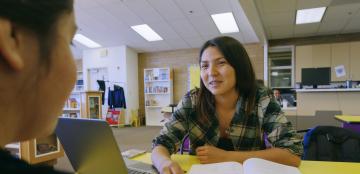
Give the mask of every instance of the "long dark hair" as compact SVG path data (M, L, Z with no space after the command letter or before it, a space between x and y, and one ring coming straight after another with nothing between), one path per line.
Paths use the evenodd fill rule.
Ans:
M236 81L236 89L240 96L244 98L245 104L245 114L249 116L254 109L255 105L256 92L257 88L255 74L249 57L245 49L241 43L235 39L231 37L224 36L222 37L217 37L206 42L205 42L200 51L199 62L200 64L202 55L205 49L209 47L217 47L224 56L231 66L235 69ZM197 110L199 110L199 120L202 122L208 122L211 114L215 113L215 101L214 97L210 91L206 87L201 79L200 85L199 98L196 104Z
M69 12L73 11L73 0L0 0L0 17L8 19L12 22L21 27L24 27L30 31L35 33L39 41L40 47L40 52L42 60L48 63L50 60L46 58L49 56L51 48L54 44L55 37L51 37L55 30L55 24L58 20L58 17L65 12Z

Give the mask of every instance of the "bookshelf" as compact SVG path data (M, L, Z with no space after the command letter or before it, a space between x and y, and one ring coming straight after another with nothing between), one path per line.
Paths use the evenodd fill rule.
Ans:
M152 68L150 69L144 69L144 87L145 109L145 113L146 125L151 126L160 126L164 125L164 118L161 112L161 108L167 106L173 102L173 89L172 72L171 68Z
M82 71L77 71L77 80L73 90L68 99L66 100L64 105L62 117L80 118L81 116L81 94L84 90L83 80L83 76Z

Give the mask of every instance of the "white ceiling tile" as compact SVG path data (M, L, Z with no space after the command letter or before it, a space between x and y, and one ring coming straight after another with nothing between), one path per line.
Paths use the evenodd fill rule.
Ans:
M356 4L360 3L360 1L358 0L332 0L329 6L335 6L349 4Z
M112 3L108 3L104 5L104 8L112 15L120 21L130 26L142 24L145 22L142 20L134 13L123 3L119 1L113 1Z
M165 50L189 48L198 48L207 40L221 35L217 29L213 21L211 20L210 13L216 13L232 11L240 29L240 33L234 33L229 35L245 42L252 40L256 37L251 25L237 0L148 0L75 0L76 18L77 23L80 29L79 32L98 42L104 46L111 46L126 45L140 52L152 52L161 50ZM129 27L133 25L143 24L147 23L165 39L163 41L155 42L148 42ZM76 49L88 49L80 45ZM193 10L193 14L188 12Z
M156 42L152 42L150 43L151 47L155 48L157 51L173 50L174 48L171 47L167 42L163 41L154 41Z
M319 34L336 34L341 32L346 26L352 18L352 14L354 14L359 10L360 6L360 4L345 4L347 5L332 6L328 8L320 26L319 30Z
M273 26L269 27L271 34L271 39L288 38L293 36L293 25L288 25L284 26Z
M175 31L182 37L190 37L199 36L199 33L189 21L185 19L181 19L183 20L178 20L170 21L170 24Z
M224 36L223 34L215 34L217 35L213 34L215 35L203 35L202 38L204 38L205 41L213 39L217 37Z
M228 36L234 38L240 42L240 43L244 43L244 39L240 33L229 33L227 34L223 34L223 36Z
M264 16L266 23L267 26L271 26L288 25L293 25L295 22L295 13L290 12L288 11L289 12L275 13L270 13Z
M146 23L157 22L163 22L164 20L156 10L145 0L127 0L129 1L124 1L124 4L134 13L139 17Z
M200 37L187 37L183 38L190 46L192 48L200 48L205 42L205 40Z
M353 16L349 14L354 14L359 10L360 6L360 4L346 4L348 5L336 6L328 7L323 18L322 22L329 22L336 23L336 22L350 19Z
M297 3L297 8L295 9L304 9L311 8L322 7L326 7L330 5L328 4L330 4L332 0L298 0Z
M98 7L99 4L95 1L83 0L75 0L74 2L74 6L76 7L75 9L79 7L79 8L83 9L92 8Z
M344 27L347 22L348 21L344 20L342 21L337 21L336 23L332 22L323 22L320 26L318 32L320 34L333 34L340 33Z
M166 43L174 49L184 49L191 48L183 39L179 38L177 39L168 39L167 38Z
M210 15L209 14L207 10L203 4L202 4L201 0L174 0L177 5L178 6L180 7L183 13L184 14L189 17L194 16Z
M260 0L262 5L262 9L264 10L264 14L271 13L280 12L295 11L296 4L296 0Z
M119 19L115 17L111 14L105 9L101 7L96 7L98 8L91 8L87 9L87 13L92 20L97 21L95 22L99 25L105 25L108 27L110 27L114 25L115 24L122 23Z
M294 34L298 36L299 34L299 36L305 34L311 34L315 35L317 32L320 26L320 23L309 23L311 24L307 24L295 25L294 32Z
M131 29L129 28L125 35L123 36L126 40L131 42L134 43L148 43L148 41L147 41L137 33Z
M185 19L185 17L180 8L176 5L174 1L166 0L152 0L148 1L153 8L157 10L158 13L162 16L168 21L179 19Z
M360 11L358 11L357 14L355 14L347 24L342 32L343 33L359 32L360 32Z
M360 32L359 23L360 16L357 16L357 13L360 13L360 1L356 0L345 0L347 1L339 0L255 0L255 4L259 12L260 17L263 22L265 32L269 39L312 36L323 35L347 33ZM307 24L299 25L295 25L295 21L296 9L313 8L320 7L323 6L328 6L324 17L320 23ZM286 24L287 27L278 27ZM290 24L293 27L289 27Z
M206 8L210 14L214 14L227 12L231 12L232 10L231 6L229 2L224 0L201 0L203 4Z
M189 19L192 24L195 28L202 36L207 35L219 35L220 33L217 28L215 24L212 20L210 16L206 15L204 16L195 16Z
M148 25L164 39L166 40L169 39L175 39L180 38L173 28L167 23L163 22L159 22L161 23L148 23Z

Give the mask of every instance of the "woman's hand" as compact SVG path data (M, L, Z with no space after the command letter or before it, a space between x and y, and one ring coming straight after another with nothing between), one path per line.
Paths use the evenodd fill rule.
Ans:
M160 166L159 170L160 174L184 174L180 166L177 162L170 160L166 160L168 161L163 162Z
M213 146L207 145L203 146L201 146L196 149L196 154L201 164L202 163L215 163L219 162L230 161L228 153L230 152L228 151L226 151Z

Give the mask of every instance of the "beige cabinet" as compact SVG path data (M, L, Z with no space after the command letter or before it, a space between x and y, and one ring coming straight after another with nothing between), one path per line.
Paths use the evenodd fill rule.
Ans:
M349 77L350 71L349 67L350 49L350 43L348 42L344 43L339 43L331 44L331 81L343 81L348 80L350 76ZM346 75L342 77L337 77L334 68L341 65L343 65L345 68Z
M312 67L316 68L323 67L330 67L331 65L331 44L320 44L318 45L313 45L312 48Z
M311 45L307 45L305 46L297 46L295 52L296 57L295 58L295 72L296 70L295 78L297 83L300 82L301 82L301 69L304 68L311 68L313 64L312 61L313 61L312 54L312 49L313 49Z
M296 71L296 82L301 82L301 69L304 68L329 67L331 67L331 81L335 82L338 81L354 80L359 81L360 79L360 62L360 42L343 42L345 43L322 44L315 45L297 46L296 49L296 55L295 59L296 65L295 69ZM342 77L336 77L335 69L334 68L341 65L344 65L346 75Z
M350 78L351 80L360 81L360 42L351 42L350 45Z
M101 119L102 117L102 91L87 91L81 93L81 111L82 118L97 119Z

